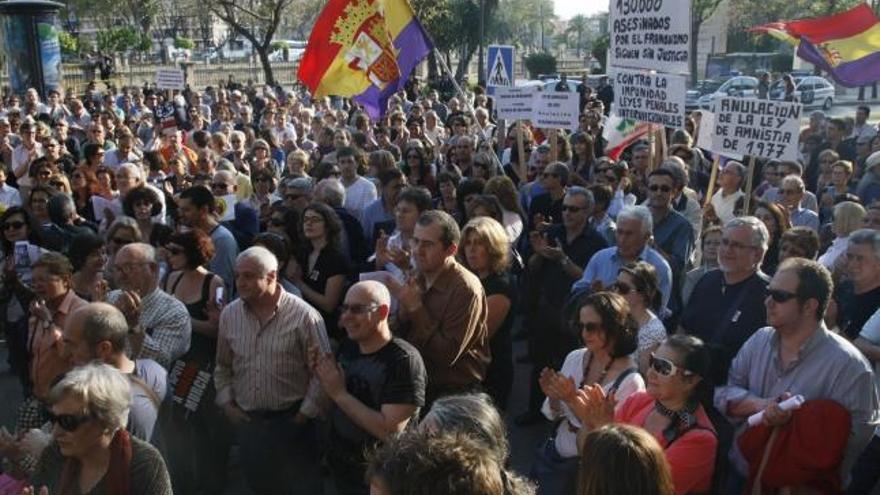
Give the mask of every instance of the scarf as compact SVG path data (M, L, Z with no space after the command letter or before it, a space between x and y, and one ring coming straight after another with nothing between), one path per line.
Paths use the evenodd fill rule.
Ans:
M669 409L658 401L655 401L655 410L660 414L670 419L670 424L663 431L663 435L668 445L680 437L689 430L696 426L697 422L695 414L697 403L691 403L687 405L683 409L676 411Z
M120 429L116 433L109 447L110 451L110 461L107 472L103 479L105 483L107 493L111 495L129 495L131 486L130 475L130 466L132 458L132 451L130 435L125 429ZM78 460L68 457L64 462L61 472L58 495L71 495L80 493L78 485L80 464Z

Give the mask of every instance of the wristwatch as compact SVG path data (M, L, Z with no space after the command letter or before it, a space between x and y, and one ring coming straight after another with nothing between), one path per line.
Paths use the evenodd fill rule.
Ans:
M561 263L563 267L567 267L568 265L572 264L572 262L568 256L565 256L561 261Z

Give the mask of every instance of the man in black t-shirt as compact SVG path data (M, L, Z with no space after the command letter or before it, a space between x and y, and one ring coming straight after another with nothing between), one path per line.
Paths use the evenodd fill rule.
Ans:
M421 356L413 346L392 336L388 323L390 308L390 295L386 286L374 281L362 281L350 288L341 307L340 324L358 348L340 351L338 362L331 354L320 354L316 349L311 352L312 366L324 391L334 403L329 416L329 464L339 495L369 493L369 487L364 481L365 449L395 433L401 431L425 403L426 372Z

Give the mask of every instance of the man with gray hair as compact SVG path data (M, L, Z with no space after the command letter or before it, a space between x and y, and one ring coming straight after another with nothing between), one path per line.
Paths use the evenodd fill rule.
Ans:
M697 283L682 315L681 325L687 333L700 338L709 345L713 352L713 384L725 383L728 369L731 361L745 341L757 330L766 325L766 313L765 302L769 277L759 270L768 247L769 234L763 221L751 216L735 218L725 225L719 250L719 269L707 272Z
M299 177L291 180L287 179L284 194L284 206L295 210L300 213L305 209L312 200L313 186L312 178L306 177Z
M658 276L659 287L662 295L662 307L666 309L672 292L672 274L670 266L663 256L650 246L653 228L651 211L646 206L627 206L622 209L617 218L617 228L615 234L616 245L599 251L590 259L580 279L571 285L571 293L576 294L591 289L604 290L616 282L619 270L625 264L640 261L644 261L654 266Z
M529 330L529 354L533 362L529 406L529 410L517 418L519 424L532 424L540 419L540 408L544 397L538 382L541 371L546 367L559 369L566 355L580 345L576 333L571 332L563 318L561 310L567 300L571 285L583 275L583 268L594 254L608 247L605 239L588 222L594 203L593 193L582 187L571 187L565 192L561 205L561 223L543 227L530 232L529 239L532 251L527 267L529 280L526 310L526 323ZM548 167L545 174L552 169Z
M780 202L788 211L792 227L802 226L808 227L818 232L820 225L820 220L818 214L814 211L803 207L801 203L806 191L804 181L798 175L788 175L782 179L779 191Z
M741 189L746 173L746 168L740 163L736 161L729 161L720 172L719 177L719 190L711 197L711 204L714 211L715 215L720 221L722 225L726 225L729 221L736 217L736 210L743 207L740 201L746 195Z
M323 353L331 352L324 322L319 312L305 301L284 291L278 281L278 261L268 249L256 245L238 254L235 265L235 281L239 297L223 309L220 317L215 371L216 401L235 427L244 473L251 491L257 494L298 493L322 493L319 459L313 453L311 437L313 421L327 403L319 381L308 365L308 350L314 348Z
M152 440L159 407L166 394L167 370L151 359L142 359L132 360L125 354L128 345L129 327L124 315L115 306L101 302L94 302L80 308L72 313L65 323L63 338L64 348L73 366L83 366L96 360L114 367L130 378L132 402L127 429L133 435L146 441Z
M158 264L155 250L150 244L134 243L122 247L114 257L112 269L119 288L107 294L107 301L117 307L125 316L130 328L129 344L132 358L141 359L151 358L168 370L173 361L182 355L189 349L191 338L191 319L185 306L176 298L166 293L158 287L159 281Z
M850 339L856 338L866 322L880 307L880 232L870 229L861 229L850 233L844 259L844 270L846 274L846 281L840 284L834 295L838 308L837 324L843 334Z
M341 351L340 360L346 363L344 371L332 354L313 349L310 356L311 366L325 392L335 404L329 414L328 461L338 493L367 493L369 488L365 481L365 463L364 452L404 429L410 420L418 417L418 410L425 404L426 370L420 354L411 344L392 335L388 322L391 300L389 290L377 281L361 281L350 288L341 307L340 324L357 347L350 346Z
M343 225L343 233L340 243L342 253L349 259L356 264L363 262L370 250L367 245L361 224L358 219L349 212L344 206L347 190L341 181L335 178L328 178L319 181L314 190L314 200L328 205L335 211Z

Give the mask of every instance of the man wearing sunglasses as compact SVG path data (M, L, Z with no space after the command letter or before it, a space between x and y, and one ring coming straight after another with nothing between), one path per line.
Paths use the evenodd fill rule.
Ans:
M792 226L804 226L812 229L818 231L820 226L820 220L818 214L814 211L802 206L802 200L805 194L805 185L803 180L797 175L788 175L781 181L781 185L779 190L780 202L784 207L788 209Z
M651 172L648 179L648 198L646 204L651 211L653 223L653 247L665 257L671 267L673 275L673 297L670 309L677 314L680 308L679 294L682 280L687 268L694 248L695 238L695 233L689 221L681 214L673 209L673 199L681 193L681 189L677 187L674 174L667 169L661 168Z
M790 258L782 263L770 283L765 300L768 326L760 329L744 344L733 361L726 386L716 390L715 403L719 410L733 420L738 427L737 436L745 430L744 419L758 412L764 411L763 424L774 427L786 425L796 413L781 410L778 402L799 393L808 401L821 399L834 401L848 411L851 419L851 426L842 462L838 467L845 484L854 461L864 448L880 419L878 412L880 408L872 371L867 361L850 342L827 329L823 319L833 288L831 276L827 269L814 261L801 258ZM735 438L730 456L735 473L744 479L747 474L747 466Z
M344 350L339 360L345 363L344 369L331 354L311 349L310 363L324 391L335 404L329 414L329 464L339 493L367 492L364 469L365 463L364 452L394 434L403 430L425 401L426 374L423 362L417 350L406 341L393 337L388 322L391 300L389 290L379 282L363 280L350 288L341 307L340 324L357 347Z

